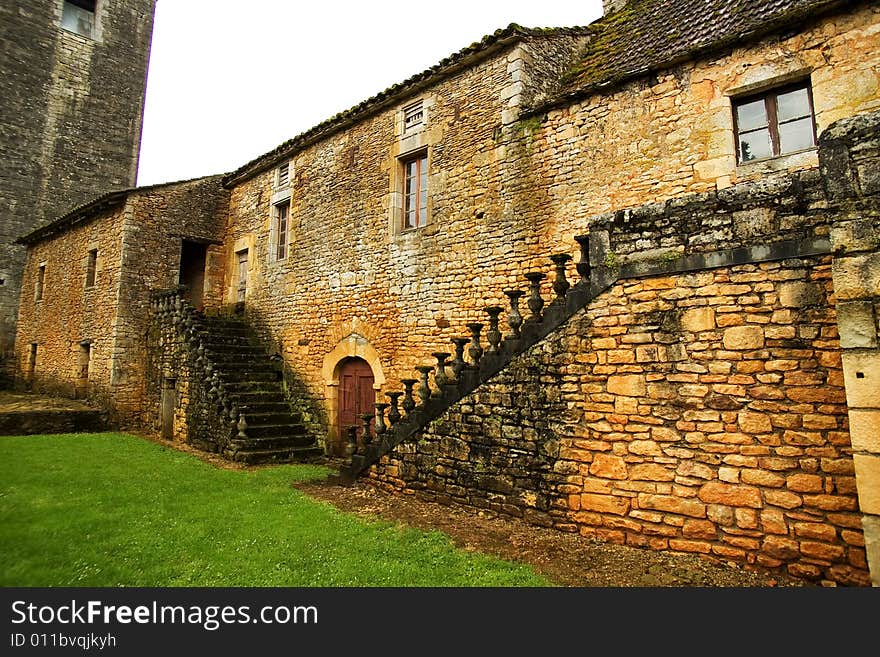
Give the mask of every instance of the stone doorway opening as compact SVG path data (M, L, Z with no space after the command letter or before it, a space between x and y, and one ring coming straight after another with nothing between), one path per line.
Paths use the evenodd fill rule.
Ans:
M339 388L337 434L339 438L333 446L333 453L338 456L343 455L350 426L362 426L361 414L375 412L375 378L368 362L360 357L352 357L342 360L339 369Z
M179 277L179 284L186 287L185 297L198 310L203 310L203 303L205 276L205 270L208 244L187 240L182 240Z

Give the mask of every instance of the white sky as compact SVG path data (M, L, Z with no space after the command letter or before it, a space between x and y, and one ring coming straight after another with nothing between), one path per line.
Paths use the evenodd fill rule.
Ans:
M272 0L157 0L145 107L138 185L156 184L231 171L328 118L432 66L449 55L514 22L526 27L552 27L586 25L602 16L601 0L447 0L440 3L408 0L351 2Z

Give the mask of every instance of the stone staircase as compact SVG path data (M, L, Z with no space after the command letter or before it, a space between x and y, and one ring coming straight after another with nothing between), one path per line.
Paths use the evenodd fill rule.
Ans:
M516 357L547 336L614 282L616 273L604 265L592 267L590 263L603 263L607 245L607 232L603 231L591 242L589 234L575 237L580 249L580 259L575 266L580 279L573 283L568 280L566 270L572 258L567 252L550 257L555 276L552 285L554 297L548 304L541 296L542 284L549 274L539 271L525 273L528 290L514 289L503 291L511 304L506 317L510 333L502 335L501 316L505 309L499 306L486 306L487 322L467 324L470 337L453 338L454 352L437 352L432 354L437 364L417 366L418 377L401 381L406 389L386 393L390 402L377 403L375 414L362 414L363 426L348 428L348 452L350 460L333 479L344 485L354 481L398 445L416 434L455 403L505 368ZM523 316L520 304L525 299L529 316ZM481 344L482 336L488 344Z
M171 323L185 346L190 373L190 405L197 405L190 415L195 419L188 425L188 442L202 449L219 453L231 460L250 464L275 463L307 460L321 455L322 451L315 439L306 429L298 412L293 410L284 390L280 366L255 339L250 327L244 320L234 317L206 315L194 309L177 290L154 295L154 311L159 320Z

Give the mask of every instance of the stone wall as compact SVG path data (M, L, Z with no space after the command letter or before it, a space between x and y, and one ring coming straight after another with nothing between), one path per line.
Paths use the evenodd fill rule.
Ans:
M592 216L697 193L714 192L744 181L756 181L775 171L818 167L816 150L737 167L730 97L805 77L810 78L818 135L838 119L880 108L880 43L877 26L880 9L873 3L863 4L844 13L798 26L790 35L774 36L714 56L681 64L540 113L535 116L531 168L547 193L540 204L521 208L545 224L543 242L551 250L570 250L569 235L584 232Z
M523 275L533 254L544 253L531 222L522 220L502 190L514 184L518 194L528 194L519 166L510 167L507 154L511 143L523 140L519 127L504 127L503 120L514 120L524 94L539 94L545 81L528 70L562 65L577 50L578 36L528 39L525 46L509 47L407 96L401 96L395 106L366 117L345 129L295 153L291 161L291 218L290 253L284 261L273 259L272 204L285 190L276 190L274 168L235 185L231 192L230 223L226 239L228 305L236 301L236 252L249 248L247 314L271 346L301 378L306 395L324 409L323 433L334 430L332 405L336 366L343 357L367 353L378 387L388 389L430 358L431 351L448 350L450 337L467 335L466 323L484 318L482 307L502 302L504 288L524 285ZM426 148L429 160L428 224L420 230L400 230L401 178L399 156ZM424 129L411 135L402 133L402 108L421 98L428 116Z
M880 239L880 178L877 173L880 156L880 112L842 121L824 134L820 141L823 155L822 169L828 184L828 195L842 205L842 210L832 227L832 244L836 254L833 271L850 427L862 520L873 584L880 587L880 393Z
M618 282L565 324L388 456L371 473L377 486L414 491L430 499L492 509L565 531L636 546L698 553L786 571L807 580L859 586L877 582L877 404L878 266L878 111L835 123L819 140L821 170L773 176L762 181L594 218L591 230L591 261L618 276Z
M0 380L8 373L6 363L11 358L25 249L15 239L100 194L135 184L148 59L152 30L154 0L117 0L97 3L96 27L91 39L60 28L63 3L59 0L11 0L0 5L0 40L5 45L0 60L0 93L4 99L0 113L3 129L3 155L0 165L0 333Z
M18 384L40 391L89 398L112 411L112 420L138 425L158 415L159 382L149 380L146 374L147 352L146 335L150 320L150 292L178 286L182 238L207 244L206 298L218 298L222 285L222 262L217 245L225 222L228 194L221 188L218 176L141 189L115 195L114 208L102 210L99 202L94 210L58 220L59 230L29 243L16 345ZM90 251L97 251L95 286L85 287ZM80 360L85 344L89 345L88 385L80 380ZM44 267L42 300L35 299L40 266ZM31 346L37 344L37 361L30 375Z
M830 256L722 267L707 271L638 279L622 279L559 330L437 420L414 441L402 444L374 475L380 485L413 490L430 499L459 502L524 517L533 522L620 544L698 553L772 568L785 566L792 575L847 584L867 584L868 577L848 427L846 397L833 304Z
M597 214L613 217L618 260L671 258L735 244L761 235L780 242L809 237L827 241L827 227L820 219L823 201L816 150L745 168L735 166L730 95L804 74L811 77L819 131L839 117L878 107L876 7L862 7L854 12L808 24L795 36L773 37L700 62L688 63L563 106L523 114L549 97L548 79L557 77L583 41L577 36L529 37L397 100L396 106L378 111L299 149L291 156L291 251L282 262L273 262L272 204L280 198L272 169L233 184L226 247L226 303L235 300L235 252L250 249L247 312L273 350L281 354L319 410L322 404L332 437L335 368L340 357L370 353L379 396L413 374L415 366L432 362L431 352L451 350L450 338L467 335L466 323L485 320L485 305L506 305L503 290L526 287L523 274L530 270L552 271L548 257L555 252L576 253L575 235L586 232ZM400 155L426 148L429 159L429 224L421 230L400 232L397 214L401 202ZM402 135L401 109L419 98L425 103L428 124L418 136ZM700 204L728 203L741 213L717 218L724 223L699 225ZM691 225L662 226L659 215L677 210L676 203L693 204ZM741 203L744 193L758 195L753 207ZM625 215L624 209L654 204ZM542 291L551 295L549 275Z

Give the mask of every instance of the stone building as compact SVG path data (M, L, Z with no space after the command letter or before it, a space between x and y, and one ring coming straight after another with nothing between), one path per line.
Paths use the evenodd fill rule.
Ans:
M2 128L2 157L0 161L0 385L5 380L13 345L25 249L14 240L102 193L135 184L155 0L8 0L0 5L0 40L4 44L0 58L0 124Z
M582 28L526 29L512 24L219 178L122 192L96 199L29 236L17 347L19 375L38 387L52 380L104 402L119 418L245 461L289 459L321 449L351 458L340 477L367 477L379 486L516 515L561 531L654 549L696 552L846 585L877 584L880 574L880 467L878 379L878 126L880 122L880 3L868 1L631 0L607 3L604 18ZM99 279L106 282L106 310L82 301ZM67 333L38 319L62 311L69 319Z

